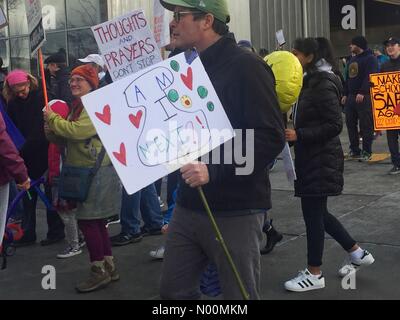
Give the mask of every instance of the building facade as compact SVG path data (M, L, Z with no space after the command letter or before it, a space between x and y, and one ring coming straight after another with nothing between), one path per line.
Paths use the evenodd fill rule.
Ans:
M231 30L235 33L237 40L245 39L251 40L257 49L265 48L273 52L277 47L276 32L282 29L287 43L283 48L289 51L295 37L312 36L325 36L332 40L338 56L349 55L348 46L353 36L361 34L366 36L372 47L380 44L390 36L400 36L400 26L397 22L400 16L400 0L239 0L228 0L232 18L230 25ZM71 65L75 59L84 57L88 54L97 52L98 48L93 37L90 27L138 8L143 8L150 21L152 17L152 6L153 0L41 0L42 5L43 19L47 40L43 48L43 54L47 56L60 50L65 50L68 54L68 61ZM37 73L37 60L29 58L29 48L24 0L0 0L0 4L8 18L9 26L0 30L0 55L4 61L4 66L9 69L22 68Z

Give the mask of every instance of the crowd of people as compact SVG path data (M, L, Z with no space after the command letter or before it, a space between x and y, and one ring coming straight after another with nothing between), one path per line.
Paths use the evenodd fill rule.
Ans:
M343 226L328 210L328 198L340 195L343 189L344 160L367 161L371 160L374 135L369 75L377 72L400 71L400 41L393 37L384 42L384 48L370 49L364 36L353 37L350 45L351 55L347 60L344 75L339 69L330 42L325 38L300 38L293 43L292 52L298 59L304 70L303 88L292 112L293 126L285 123L276 92L274 73L263 59L269 52L264 49L257 52L249 40L236 41L228 26L230 19L226 1L205 0L200 3L186 0L161 0L162 6L175 13L171 25L171 52L178 53L195 47L234 129L242 129L244 137L234 139L233 148L243 148L248 128L254 131L254 171L246 176L235 175L240 164L228 158L223 164L190 163L168 177L168 213L163 215L160 205L160 181L145 188L133 195L128 195L122 186L81 100L83 96L113 82L100 55L92 54L80 60L80 65L69 70L64 52L57 52L46 59L46 84L49 100L60 100L65 102L46 106L40 81L24 70L12 70L4 79L0 121L0 239L5 232L7 209L19 189L28 190L12 219L21 223L25 235L13 245L26 246L36 243L36 216L38 193L29 187L32 182L46 175L45 192L52 205L47 210L48 233L40 245L44 246L66 240L67 248L56 256L61 259L71 258L82 253L82 247L87 246L90 259L90 277L76 285L76 290L81 293L94 291L120 279L111 248L139 242L146 236L165 234L165 245L149 253L154 258L163 260L160 291L161 298L183 300L201 298L200 281L206 270L216 270L223 298L236 300L244 298L223 249L218 243L197 189L202 187L243 282L248 299L260 299L261 254L269 254L283 237L273 226L267 214L272 207L269 173L287 141L294 148L296 173L295 196L301 198L301 207L307 232L307 267L283 286L289 291L300 292L325 288L325 279L322 272L325 232L331 235L346 251L346 261L338 270L342 278L374 262L372 254L360 247ZM72 201L58 196L58 186L61 167L94 168L96 173L89 186L88 193L83 201ZM387 134L393 165L390 174L400 174L399 130L390 130ZM350 152L345 158L339 136L343 128L344 112L350 141ZM110 239L106 224L117 219L121 225L121 232Z

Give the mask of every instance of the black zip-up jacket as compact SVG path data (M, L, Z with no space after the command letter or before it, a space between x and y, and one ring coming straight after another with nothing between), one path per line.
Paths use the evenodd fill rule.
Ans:
M359 95L357 94L369 95L371 86L369 76L374 73L378 73L378 62L372 51L369 49L356 56L352 57L348 64L348 78L344 90L344 96L353 95Z
M400 57L396 59L391 59L383 64L381 68L381 72L389 72L400 71Z
M237 176L236 168L241 167L233 160L233 164L224 164L222 147L220 165L214 164L208 165L210 180L203 188L211 208L214 212L235 211L246 211L250 209L267 209L271 208L270 186L267 167L283 150L285 141L283 120L276 94L274 77L272 71L261 58L238 47L233 37L228 35L222 38L213 45L200 54L200 58L221 101L227 115L234 129L254 129L254 148L247 157L254 156L254 171L248 176ZM205 211L197 190L189 187L182 179L179 183L177 204L185 208L198 211ZM243 154L245 154L246 137L241 140L236 137L233 144L243 145Z
M299 197L314 197L335 196L341 194L344 183L343 177L344 165L344 159L343 152L339 136L343 127L341 107L339 102L341 87L340 79L332 73L324 72L314 72L306 76L295 114L295 126L298 139L295 145L295 160L297 179L295 186L295 194Z

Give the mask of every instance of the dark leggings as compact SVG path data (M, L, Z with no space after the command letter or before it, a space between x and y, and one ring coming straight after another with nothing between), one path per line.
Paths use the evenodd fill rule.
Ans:
M99 220L78 220L79 227L83 234L87 245L90 256L90 262L103 261L105 256L112 256L111 244L106 226L108 220L103 219Z
M324 244L325 231L331 236L348 252L356 245L356 241L352 238L339 221L332 215L328 212L327 203L327 197L311 197L307 198L301 198L303 215L305 221L307 234L308 260L308 266L319 267L322 265L322 260Z

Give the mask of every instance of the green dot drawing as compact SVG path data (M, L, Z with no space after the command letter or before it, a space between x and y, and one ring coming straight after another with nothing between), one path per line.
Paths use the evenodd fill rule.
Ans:
M207 105L208 110L211 112L213 112L215 110L215 106L213 102L208 102Z
M205 99L208 95L208 91L207 88L203 87L205 86L200 86L197 91L198 91L198 93L201 99Z
M180 66L178 62L174 60L170 63L172 69L176 72L179 72L180 68Z
M179 99L179 95L177 91L175 90L170 90L168 94L168 98L170 101L174 103L178 101Z

